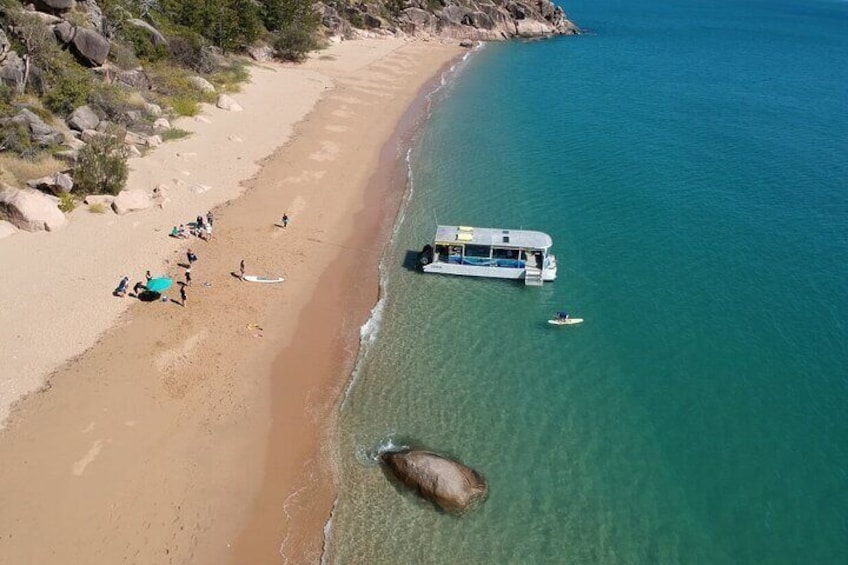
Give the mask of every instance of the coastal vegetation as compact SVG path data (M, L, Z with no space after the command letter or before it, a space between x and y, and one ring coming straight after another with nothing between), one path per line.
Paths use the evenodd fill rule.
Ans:
M360 37L388 36L451 37L470 47L473 40L501 39L577 32L559 7L546 0L405 0L324 0L113 0L0 0L0 150L5 158L0 164L6 199L18 198L15 189L28 186L58 198L67 191L79 199L88 194L118 194L127 180L127 158L139 156L163 142L183 138L190 132L170 126L172 119L198 115L204 102L232 112L242 108L226 94L236 92L249 77L249 60L302 62L313 51L335 41ZM18 165L16 161L41 164L37 167ZM56 166L51 170L42 170L47 163ZM39 169L39 177L31 176L34 169Z

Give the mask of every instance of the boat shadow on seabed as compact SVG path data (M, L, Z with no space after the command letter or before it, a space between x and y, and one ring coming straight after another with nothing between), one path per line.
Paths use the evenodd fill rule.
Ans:
M419 257L420 251L412 250L407 250L404 255L402 265L406 270L411 271L419 271L420 269Z

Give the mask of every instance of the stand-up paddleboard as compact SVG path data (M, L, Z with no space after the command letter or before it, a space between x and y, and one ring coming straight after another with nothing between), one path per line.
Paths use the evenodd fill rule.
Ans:
M284 278L280 277L272 277L249 275L244 276L244 280L249 282L264 283L269 284L276 283L280 283L284 282Z
M552 325L561 326L570 325L574 325L582 323L585 320L581 318L568 318L566 319L554 319L548 320L548 323Z

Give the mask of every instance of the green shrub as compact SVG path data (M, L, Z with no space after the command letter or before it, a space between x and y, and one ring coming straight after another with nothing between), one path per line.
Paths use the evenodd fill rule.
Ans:
M128 175L128 167L127 163L128 151L121 138L109 131L109 135L96 136L88 145L80 150L78 159L73 176L77 190L83 194L108 194L117 195L125 185Z
M59 204L58 206L61 211L65 213L69 213L75 209L77 205L77 200L72 194L68 193L61 193L59 196Z
M214 70L215 66L215 62L210 52L206 47L202 36L189 31L185 31L180 34L169 38L169 44L168 48L172 60L185 67L199 73L208 73Z
M140 66L140 60L136 57L132 48L117 42L112 42L109 54L110 60L116 65L122 69L133 69Z
M92 82L86 71L73 67L68 67L62 72L56 74L54 78L55 82L43 97L43 102L48 109L57 114L66 115L78 107L85 104L92 91Z
M15 92L11 87L4 83L0 82L0 116L10 116L17 110L11 105L15 97Z
M297 25L291 25L281 29L277 34L273 42L273 46L278 56L284 60L298 62L305 60L309 52L317 47L317 42L311 32Z
M0 151L7 151L24 159L31 160L35 158L38 152L38 148L32 143L28 127L22 124L16 124L10 122L0 128Z
M103 116L110 121L126 125L129 121L127 116L127 112L133 110L140 110L141 108L130 102L127 92L115 85L100 83L95 86L91 91L88 97L87 102Z
M167 103L171 106L176 114L180 116L191 117L196 116L199 112L199 104L196 99L182 96L166 98Z
M161 135L163 141L170 141L180 139L191 135L191 132L178 128L171 128L164 131Z
M143 29L134 25L124 24L121 28L119 35L125 41L132 46L132 50L137 57L144 61L151 62L160 60L168 56L168 48L164 45L154 43L149 33Z

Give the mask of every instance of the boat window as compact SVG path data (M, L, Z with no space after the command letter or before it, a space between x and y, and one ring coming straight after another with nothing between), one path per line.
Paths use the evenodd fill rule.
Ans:
M490 257L491 248L489 246L473 245L467 245L465 251L465 257Z
M519 250L515 249L509 249L493 248L493 258L500 259L519 259Z

